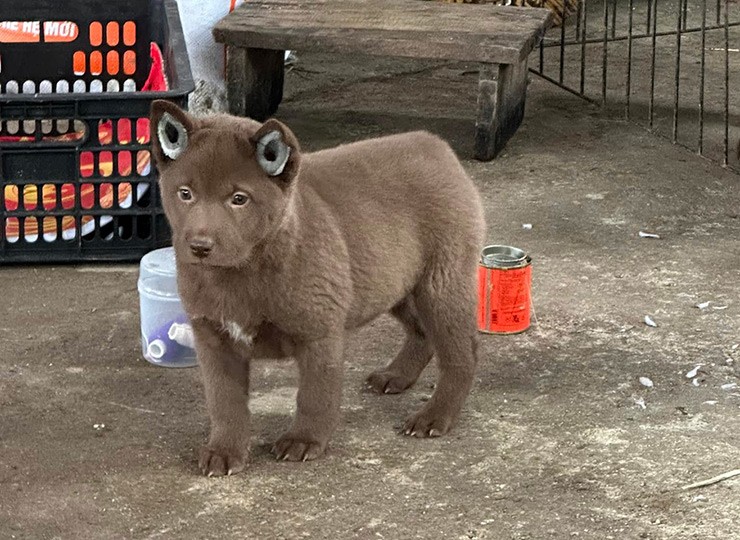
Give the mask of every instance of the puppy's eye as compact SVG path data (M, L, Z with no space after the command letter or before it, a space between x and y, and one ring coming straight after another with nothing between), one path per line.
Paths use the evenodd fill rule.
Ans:
M193 196L192 192L189 188L185 187L182 187L178 189L178 196L180 200L184 202L188 202L192 200Z
M238 192L240 193L236 193L232 196L231 203L234 206L243 206L248 203L250 199L248 195L244 193Z

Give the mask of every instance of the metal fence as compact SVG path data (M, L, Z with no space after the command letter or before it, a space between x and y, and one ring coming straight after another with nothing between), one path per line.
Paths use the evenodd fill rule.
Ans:
M538 59L530 63L533 72L564 89L635 122L724 166L739 169L740 137L740 5L737 0L580 0L575 13L560 27L552 29L541 44Z

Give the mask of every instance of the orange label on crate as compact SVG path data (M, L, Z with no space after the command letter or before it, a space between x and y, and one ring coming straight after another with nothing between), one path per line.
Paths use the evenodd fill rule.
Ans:
M57 187L48 184L41 187L29 183L20 189L18 185L6 185L3 193L4 207L0 209L12 213L24 208L26 210L37 210L40 204L44 210L74 210L76 201L82 209L92 209L96 203L102 208L113 208L115 190L117 189L118 207L128 208L134 193L132 182L121 182L116 185L109 183L100 184L97 194L93 183L66 183ZM0 231L10 243L17 242L22 235L29 242L36 241L43 230L43 236L51 242L60 232L55 219L30 217L21 222L20 218L11 215L4 221L4 231ZM68 239L92 230L95 224L93 216L82 216L78 232L75 217L70 214L61 218L61 236ZM80 154L80 177L85 178L93 176L95 171L95 160L92 152L85 151ZM99 176L107 177L114 174L114 165L112 152L101 152L98 165ZM118 174L122 177L127 177L134 173L130 153L122 150L118 157ZM146 176L150 169L151 159L148 151L139 151L136 155L136 170L139 175ZM125 119L119 121L119 142L124 145L131 142L131 122ZM146 145L149 136L148 119L138 119L137 124L137 143ZM98 128L100 140L112 141L114 127L110 120L102 123ZM21 141L30 142L34 140L33 136L17 138ZM41 189L41 197L39 202L39 189ZM60 137L70 137L69 133Z
M531 281L531 264L521 268L505 269L491 268L480 265L478 277L479 291L478 316L478 326L480 331L491 333L517 333L526 330L530 325Z
M0 43L37 43L41 41L40 33L41 25L39 21L0 21ZM58 42L65 43L74 41L79 35L79 28L74 22L68 21L46 21L44 24L44 42Z
M41 218L29 217L22 222L17 218L11 217L6 220L4 233L6 240L12 243L17 242L22 233L27 242L35 242L42 231L40 224ZM101 185L97 197L93 184L84 184L79 187L79 199L81 208L92 209L96 201L101 208L109 208L113 207L114 186L110 184ZM56 208L72 209L77 196L74 184L65 184L59 187L59 194L50 190L43 190L41 204L45 210L52 210ZM8 190L6 185L6 208L11 211L17 210L21 201L27 210L36 210L38 196L36 186L26 186L23 191L23 198L18 198L18 188ZM70 238L75 236L76 222L72 215L66 215L61 219L62 237ZM44 218L43 231L44 237L49 241L56 239L59 233L56 220L52 218ZM118 195L119 205L126 206L131 203L119 201L126 201L132 194L132 187L130 183L119 184ZM94 218L90 216L83 216L80 221L82 232L94 225Z

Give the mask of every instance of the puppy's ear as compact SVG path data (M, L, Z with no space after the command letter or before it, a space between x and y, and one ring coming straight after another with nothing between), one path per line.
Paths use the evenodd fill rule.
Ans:
M298 173L300 162L300 148L296 137L288 127L275 119L269 119L262 126L250 139L254 149L257 162L261 169L270 177L277 179L285 186L290 185L295 179Z
M178 159L186 149L188 145L188 140L194 129L194 119L174 103L163 100L155 100L152 104L150 116L150 123L152 150L157 165L161 168Z

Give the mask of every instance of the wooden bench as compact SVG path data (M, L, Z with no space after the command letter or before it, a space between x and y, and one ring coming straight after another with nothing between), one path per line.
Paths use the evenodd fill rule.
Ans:
M262 121L275 113L282 98L285 50L312 51L480 62L480 68L474 156L481 160L492 160L518 128L523 118L527 83L527 57L538 44L551 22L551 12L546 9L505 7L481 4L448 4L415 0L249 0L217 24L214 33L216 40L227 45L227 90L230 112Z

